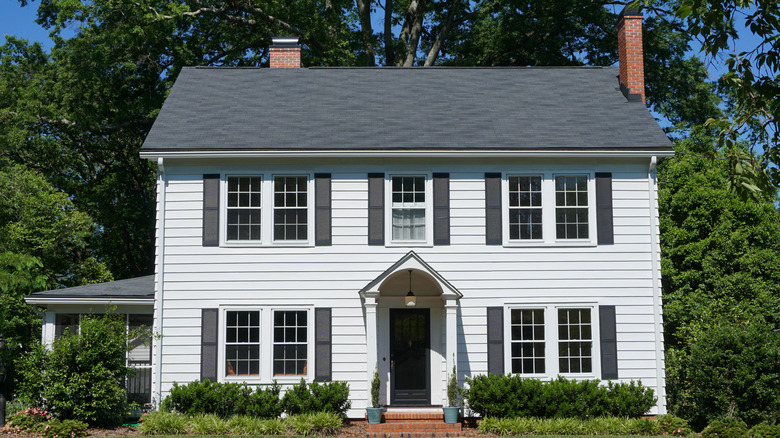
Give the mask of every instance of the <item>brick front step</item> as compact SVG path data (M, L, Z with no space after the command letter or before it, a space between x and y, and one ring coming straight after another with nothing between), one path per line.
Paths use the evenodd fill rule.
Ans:
M440 422L444 420L443 412L440 409L439 412L394 412L392 411L384 413L384 418L386 422L397 422L420 421L433 421Z
M424 432L416 431L414 432L367 432L366 438L453 438L462 436L462 432L446 432L438 431L434 432L428 431Z
M389 422L372 425L372 424L367 425L367 432L460 432L462 427L460 423L449 424L442 421L396 421L394 422Z

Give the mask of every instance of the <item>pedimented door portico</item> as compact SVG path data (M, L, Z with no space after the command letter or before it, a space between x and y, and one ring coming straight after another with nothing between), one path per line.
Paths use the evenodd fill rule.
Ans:
M374 369L378 369L383 384L380 399L380 405L443 405L444 370L451 370L455 362L457 349L456 322L458 301L463 295L416 254L410 251L359 292L364 301L367 343L367 377L369 384L373 377ZM417 346L406 351L398 345L392 345L402 340L395 333L399 326L399 319L406 315L425 315L423 323L417 318L411 317L415 322L415 332L424 327L423 335L427 337L427 344L416 338L417 334L403 333L407 348L410 340ZM398 378L396 366L399 358L404 360L403 373L414 373L417 379ZM408 307L404 299L410 288L410 276L412 290L416 299L415 307ZM399 355L415 354L414 360ZM442 325L446 332L442 343ZM405 309L415 309L418 311L404 312ZM403 324L410 323L407 319Z

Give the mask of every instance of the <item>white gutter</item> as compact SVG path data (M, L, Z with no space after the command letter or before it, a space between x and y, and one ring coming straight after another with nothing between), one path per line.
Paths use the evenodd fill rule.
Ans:
M651 156L670 157L674 155L674 151L642 150L629 151L601 150L476 150L457 150L364 150L360 151L348 150L343 151L333 150L277 150L273 151L265 150L177 151L140 151L140 157L148 159L171 158L246 158L259 157L263 158L274 157L334 157L338 158L359 157L373 158L384 157L440 157L452 158L463 157L467 158L480 157L484 158L497 157L620 157L647 157Z
M664 367L661 366L664 360L663 353L662 329L661 310L660 265L660 257L659 230L656 216L658 211L657 188L657 176L656 171L657 157L653 156L650 161L648 172L648 186L649 202L651 249L651 263L653 291L655 349L656 357L656 369L657 393L659 401L663 401L663 403L659 403L658 410L661 415L666 414L666 398L664 380Z
M127 305L127 304L146 305L150 305L154 304L154 299L148 298L138 298L134 299L130 298L65 298L59 297L55 298L35 297L25 297L25 302L32 305L66 305L70 304L83 305L120 304Z
M156 349L155 353L157 386L157 393L155 398L153 393L153 402L157 407L161 406L162 380L163 314L164 283L165 228L166 188L167 184L165 176L164 160L161 156L157 158L158 170L158 180L157 187L159 198L159 205L157 211L159 218L159 224L157 243L158 256L157 261L157 278L155 302L154 330Z

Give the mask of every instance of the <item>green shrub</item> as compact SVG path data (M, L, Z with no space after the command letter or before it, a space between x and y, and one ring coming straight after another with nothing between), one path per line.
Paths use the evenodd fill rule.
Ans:
M655 403L652 389L646 388L639 383L617 383L609 382L605 385L600 385L600 380L588 380L582 381L568 380L562 377L549 382L543 382L536 379L524 379L517 375L479 375L468 379L469 387L462 391L471 410L483 417L503 417L576 418L584 419L606 416L639 417L649 410Z
M700 437L705 438L743 438L747 436L748 427L744 421L736 418L723 418L712 421L702 432Z
M751 438L780 438L780 425L771 425L764 423L755 426L748 431L748 436Z
M4 426L0 428L0 432L7 433L27 433L36 434L42 432L47 423L52 417L50 413L40 408L28 408L19 411L9 416Z
M166 411L172 411L193 416L211 414L224 418L236 415L248 415L263 418L275 418L280 416L282 411L279 397L280 387L275 383L268 387L254 390L245 383L216 383L205 379L201 381L194 381L182 386L175 383L168 396L162 403L161 408Z
M687 421L671 414L668 414L659 416L655 419L658 424L660 431L662 435L671 435L677 437L685 437L691 433L692 431Z
M611 417L603 417L584 420L575 418L549 418L545 419L524 417L512 418L505 418L485 417L478 427L480 432L501 435L628 435L642 435L651 436L659 434L659 430L655 421L647 419L638 419Z
M188 421L183 415L173 412L157 411L153 411L145 414L141 417L141 423L138 430L143 435L171 435L186 434L188 430Z
M124 379L127 374L126 357L128 335L125 320L114 314L95 316L87 316L81 319L79 333L64 336L54 341L50 351L38 343L31 347L30 351L19 359L17 368L22 378L19 383L18 394L34 406L47 410L59 419L75 419L97 426L114 426L122 423L126 409L126 404Z
M61 421L56 419L49 422L45 427L41 434L40 433L41 438L82 438L87 436L87 430L88 426L86 423L76 420L63 420Z
M288 415L293 415L318 412L331 412L342 416L346 416L346 411L350 408L351 404L349 400L349 385L345 382L327 382L322 384L315 382L308 386L303 378L300 383L295 385L286 391L281 403L284 410Z

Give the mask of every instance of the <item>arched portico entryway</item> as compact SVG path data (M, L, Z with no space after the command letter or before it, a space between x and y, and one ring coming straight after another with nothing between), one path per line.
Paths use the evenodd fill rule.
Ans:
M376 368L379 372L383 383L379 404L396 406L423 405L441 405L444 401L443 389L447 371L451 370L456 361L457 339L456 334L458 301L463 295L416 254L410 251L359 292L365 305L367 344L367 376L369 383ZM414 300L407 299L410 289L414 296Z

